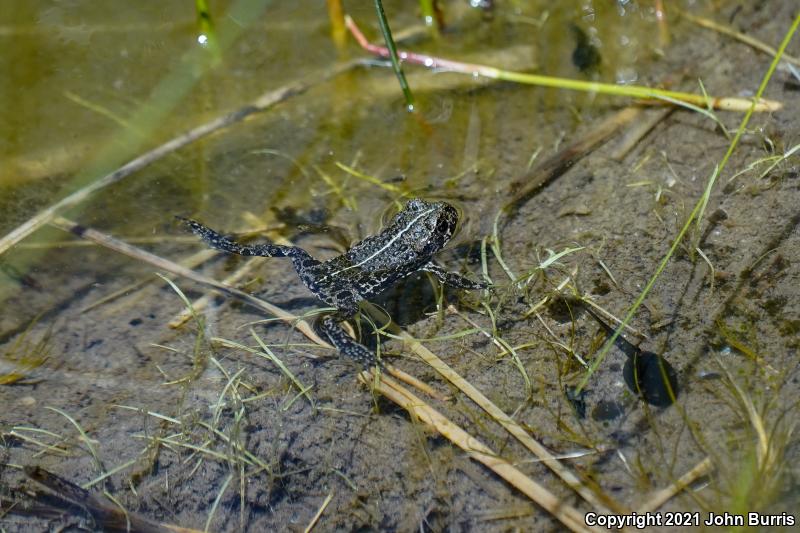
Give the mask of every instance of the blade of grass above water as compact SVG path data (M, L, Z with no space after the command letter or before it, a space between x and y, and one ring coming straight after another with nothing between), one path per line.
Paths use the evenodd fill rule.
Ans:
M614 333L609 337L600 351L595 358L587 374L578 386L576 392L580 392L586 385L603 360L621 332L630 321L649 293L691 226L695 219L699 225L709 197L715 183L716 178L725 167L745 130L755 109L756 101L761 98L784 52L800 24L800 14L798 14L786 34L774 58L761 82L750 108L744 116L736 133L720 163L714 171L709 179L703 195L698 200L688 218L654 273Z
M758 111L775 111L784 107L781 102L756 98L755 103L749 99L732 97L708 97L703 95L632 85L620 85L563 78L519 72L509 71L485 65L465 63L428 55L405 51L399 51L400 60L421 65L431 69L438 69L524 84L611 95L637 98L662 102L670 100L677 100L700 106L710 106L714 108L735 111L746 111L754 107ZM361 46L370 53L384 57L389 57L390 51L386 48L375 45L369 42L352 19L346 15L345 20L348 28Z
M394 40L383 7L381 0L374 0L374 2L381 31L388 50L393 69L397 77L404 96L408 111L413 111L414 107L414 102L412 94L399 60Z

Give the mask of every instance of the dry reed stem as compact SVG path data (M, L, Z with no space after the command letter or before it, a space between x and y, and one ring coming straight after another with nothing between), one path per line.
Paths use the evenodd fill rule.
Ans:
M85 313L97 307L104 305L117 298L131 293L153 281L150 276L125 286L118 290L104 296L80 309L78 313ZM216 254L215 250L206 249L191 255L180 261L180 264L188 268L193 268L205 262ZM94 246L98 244L87 240L86 242Z
M665 12L663 0L655 0L655 15L657 22L659 33L659 44L661 48L668 46L671 41L671 35L669 29L667 18Z
M627 129L614 147L610 155L611 158L617 161L622 161L633 148L657 125L673 112L676 108L664 108L662 109L648 110L641 119L636 121L628 130Z
M169 154L209 134L236 123L255 113L262 112L291 97L302 93L314 86L359 64L358 60L340 64L309 79L292 82L278 89L267 92L250 104L190 130L143 154L86 186L76 191L42 211L0 239L0 255L41 227L48 223L65 210L80 203L97 191L115 183Z
M637 512L641 514L654 511L658 509L670 499L692 483L697 479L707 474L713 470L713 464L710 458L707 457L683 475L671 485L658 491L650 496L647 501L638 507Z
M503 70L490 66L460 62L423 54L398 50L398 55L401 61L424 66L429 68L449 71L524 84L635 98L641 99L651 104L671 104L670 100L676 100L703 107L709 106L715 109L744 112L749 110L754 102L750 99L734 97L709 97L703 95L632 85L621 85L563 78ZM389 57L389 50L369 42L351 18L347 15L345 19L348 28L361 47L373 54L383 57ZM782 102L762 98L755 103L754 110L758 112L771 112L783 108Z
M679 10L678 12L681 16L694 23L700 26L720 33L731 37L750 46L755 49L768 54L774 57L777 53L777 49L751 36L742 33L728 26L716 22L712 20L687 13ZM784 52L781 59L800 67L800 59L799 59Z
M344 10L342 4L342 0L327 0L328 15L330 26L331 38L334 44L339 50L343 50L346 45L346 38L347 34L344 22Z
M387 365L387 369L391 375L400 381L405 383L425 393L429 396L439 401L448 401L449 398L441 394L430 386L419 379L392 365Z
M133 246L93 229L84 227L62 217L56 217L50 222L54 227L73 233L79 237L91 240L103 246L166 271L212 287L228 295L239 299L287 322L293 323L304 335L321 346L330 346L319 337L307 322L262 299L253 296L238 289L223 284L217 281L171 261Z
M419 398L390 378L383 377L377 383L372 373L361 372L359 379L408 411L412 418L420 420L437 430L440 434L465 451L469 457L485 465L551 514L572 531L579 532L598 531L585 525L583 513L565 503L545 488L531 479L484 444L469 434Z
M537 457L570 487L601 513L610 510L620 513L625 512L625 508L606 495L598 496L567 467L560 463L549 450L534 439L516 422L512 419L471 384L457 373L442 360L407 333L397 328L397 334L423 360L488 413L512 435Z
M214 297L219 293L216 291L212 290L195 300L192 304L191 309L185 308L175 317L168 323L169 327L175 329L179 328L192 318L193 313L202 312L211 302ZM257 265L258 261L252 260L247 261L239 268L221 282L225 285L234 286L246 276L250 274Z
M335 493L330 492L321 505L317 512L308 525L304 530L304 533L310 533L319 520L325 510L331 501Z

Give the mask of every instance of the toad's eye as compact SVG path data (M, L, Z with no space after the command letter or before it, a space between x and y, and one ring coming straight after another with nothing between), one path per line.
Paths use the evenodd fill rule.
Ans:
M447 220L443 218L441 218L437 223L436 229L437 233L442 234L448 233L450 229L450 225L449 225Z

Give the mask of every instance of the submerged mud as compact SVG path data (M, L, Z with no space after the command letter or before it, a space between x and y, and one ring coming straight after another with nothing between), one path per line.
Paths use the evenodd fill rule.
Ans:
M662 511L782 513L797 509L797 424L800 233L798 159L794 156L761 173L800 138L797 83L784 68L776 72L765 96L785 103L784 111L754 116L708 201L703 221L680 245L623 335L642 353L668 361L679 393L675 402L643 401L631 385L631 356L614 347L580 393L577 388L608 335L574 298L583 295L616 317L624 316L657 268L726 150L742 115L719 112L719 123L684 108L668 114L622 158L614 157L620 132L507 213L497 216L520 176L629 102L498 83L450 81L449 74L410 73L412 88L418 82L421 113L412 119L402 109L391 71L371 69L353 72L194 146L95 196L74 219L175 261L202 249L186 238L172 216L198 216L214 228L272 230L271 238L289 238L323 260L380 228L381 219L404 194L456 202L464 217L456 242L436 257L449 269L482 276L484 260L496 291L481 295L440 288L423 274L409 278L376 300L404 329L424 343L573 469L626 509L635 509L708 457L715 471L665 504ZM107 491L127 510L159 522L201 529L220 531L303 530L331 495L314 530L562 530L556 520L434 431L356 381L357 366L310 342L298 331L234 300L216 294L197 316L175 330L166 325L186 307L179 294L148 265L48 228L0 257L5 299L0 317L0 357L20 378L0 387L0 499L13 501L31 482L20 467L36 465L95 493ZM672 43L651 60L635 63L639 84L673 83L694 92L697 77L715 95L753 94L770 58L722 35L674 20ZM591 510L536 459L398 340L383 338L379 346L382 357L433 386L447 400L425 400L582 513ZM298 316L320 307L283 259L261 259L238 284L248 291ZM787 29L793 5L778 1L725 7L713 15L773 44ZM43 518L3 510L0 525L5 531L34 531L71 524L91 529L98 525L79 513ZM538 63L574 76L608 75L614 59L603 55L594 72L579 73L569 62L575 42L564 24L562 63L543 56ZM453 28L469 27L491 45L490 28L519 28L513 17L488 20L468 15ZM245 263L242 257L216 256L195 269L221 280ZM206 293L206 288L177 277L174 282L191 302ZM46 205L53 193L33 188L26 210ZM363 343L379 347L369 320L359 322ZM341 164L380 178L383 187L341 170ZM538 271L548 253L580 248ZM257 336L286 367L231 343L264 353ZM513 355L480 332L479 327L515 348ZM240 48L265 46L260 37L250 35ZM0 225L10 230L21 218L16 212Z

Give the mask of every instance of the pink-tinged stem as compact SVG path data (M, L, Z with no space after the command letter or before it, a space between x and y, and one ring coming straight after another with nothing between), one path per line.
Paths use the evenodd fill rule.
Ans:
M752 99L731 97L717 97L632 85L621 85L554 77L520 72L509 71L483 65L458 62L423 54L398 50L398 56L401 61L433 68L525 84L612 95L644 99L663 104L668 103L681 105L686 104L701 108L711 107L717 109L736 111L748 111L752 105L755 112L776 111L783 107L782 102L772 100L758 99L754 104ZM361 47L373 54L385 58L389 57L388 49L369 42L349 15L345 17L345 24Z
M459 62L453 61L432 56L408 51L398 50L397 52L400 60L409 63L422 65L429 68L437 68L455 72L459 72L469 74L475 74L487 77L494 78L498 78L498 69L482 65ZM369 42L351 17L347 14L345 17L345 25L362 48L375 55L388 59L391 56L389 50L385 47L373 44Z

